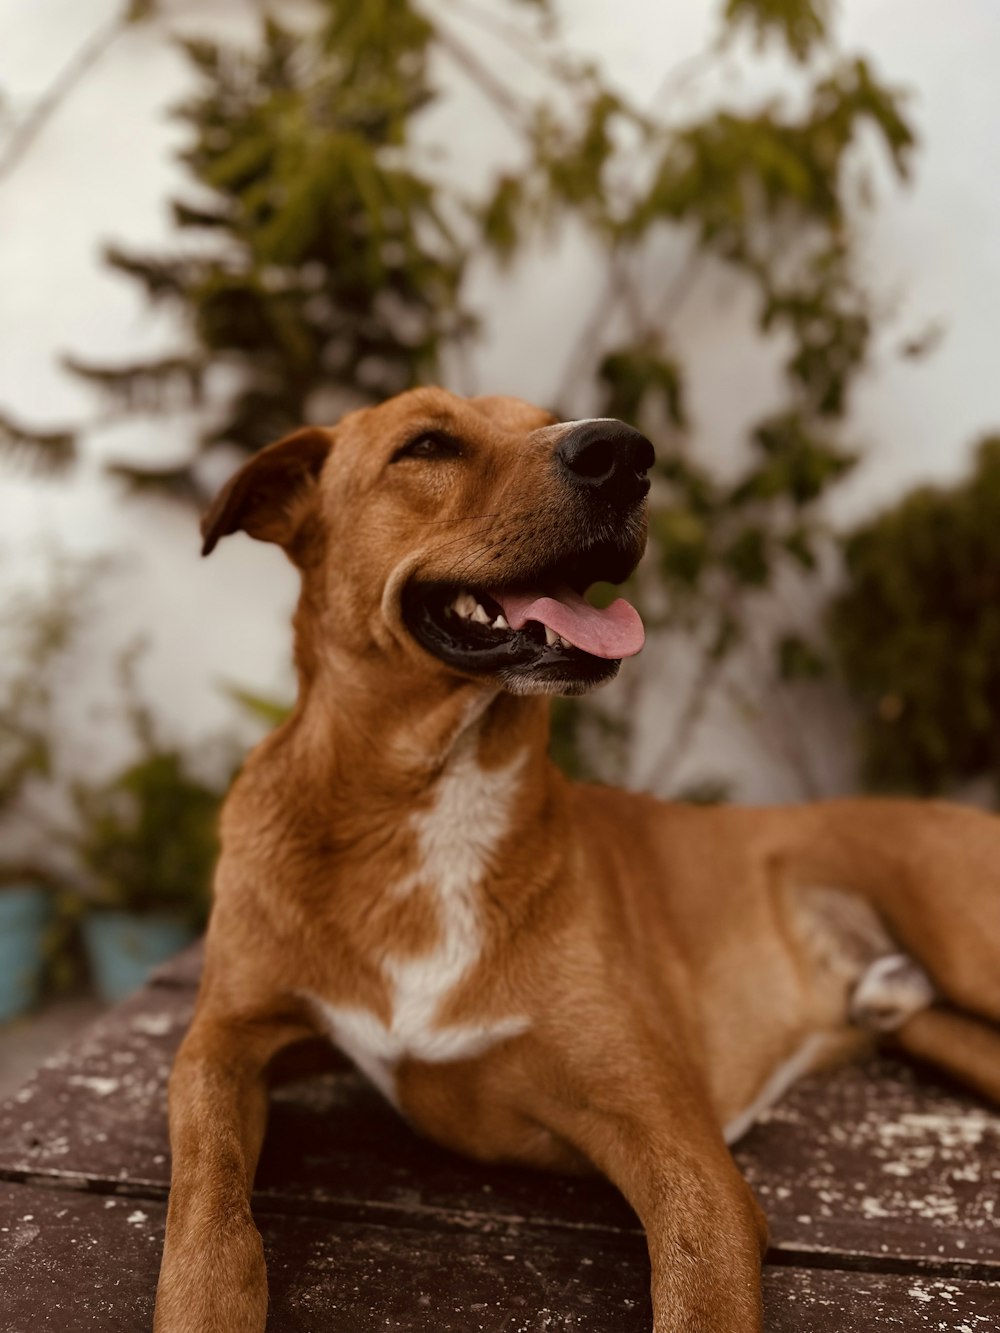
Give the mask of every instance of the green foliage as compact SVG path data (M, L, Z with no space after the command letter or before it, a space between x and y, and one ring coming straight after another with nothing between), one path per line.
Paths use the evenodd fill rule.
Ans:
M825 657L811 644L799 634L788 633L781 636L778 642L779 673L782 679L788 681L809 681L819 679L826 675L827 667Z
M190 758L179 748L161 742L148 708L140 702L134 684L134 652L122 662L122 685L139 751L138 757L104 783L76 785L74 792L79 828L73 844L76 858L91 897L101 905L136 911L172 911L185 916L196 926L204 924L209 907L211 879L217 852L217 816L226 784L212 785L194 774Z
M256 693L235 685L226 685L225 691L233 701L239 705L248 716L270 728L280 725L291 715L293 705L285 701Z
M727 0L725 17L733 26L746 25L754 31L759 42L773 35L778 37L799 61L806 59L815 46L827 39L830 7L829 0Z
M141 283L151 301L173 304L186 323L193 351L148 363L110 367L75 358L68 364L125 410L201 402L207 366L225 365L238 383L204 442L224 439L253 451L308 419L314 394L336 389L376 401L433 375L443 341L459 338L468 326L456 299L464 260L433 182L414 165L407 148L413 120L432 98L426 70L430 26L406 0L380 0L362 5L321 6L321 22L304 37L268 19L257 52L239 52L202 39L186 41L183 48L199 75L200 90L177 111L192 137L183 156L197 193L174 202L174 222L190 239L180 254L147 256L116 245L105 252L110 266Z
M412 0L314 0L294 30L268 18L252 51L198 39L183 43L198 78L198 91L177 111L190 136L183 155L191 186L172 206L182 244L162 255L109 246L108 263L181 316L188 342L173 356L131 365L101 366L74 359L70 365L125 410L204 402L216 415L203 443L225 440L252 451L335 404L377 399L434 376L474 330L464 295L473 260L512 266L538 238L584 233L605 260L608 282L576 342L558 405L564 416L613 414L642 427L657 446L649 559L633 588L651 628L687 634L704 661L691 698L681 710L680 736L702 712L706 687L747 636L761 600L779 584L811 578L828 541L822 503L857 460L840 436L880 318L876 302L858 276L855 222L873 194L869 161L880 152L898 178L906 177L915 142L901 93L882 84L865 59L835 47L829 0L723 0L712 60L725 60L740 33L779 48L797 69L795 100L765 95L750 107L721 104L686 122L660 107L643 109L560 43L550 3L512 3L506 15L455 2L422 8ZM768 341L784 369L784 398L734 446L726 474L702 461L685 391L689 373L674 319L697 281L705 259L724 266L753 293L759 338ZM459 67L515 134L521 161L497 171L479 198L456 186L414 134L448 63ZM583 764L587 755L627 755L629 720L619 705L591 701L559 710L555 735L569 764ZM766 648L772 682L811 679L823 668L820 656L779 624ZM497 74L496 43L532 65L531 84ZM186 468L137 474L144 484L194 491ZM668 234L690 247L682 266L665 272ZM468 24L479 24L480 41L467 42Z
M77 789L77 804L83 827L76 849L79 863L99 904L136 911L177 910L201 926L207 914L212 871L217 853L216 823L221 793L192 777L185 757L176 749L162 749L144 756L102 786Z
M831 608L832 639L843 674L860 710L866 776L872 787L929 793L945 791L972 779L989 778L1000 791L1000 436L981 441L972 477L951 487L921 487L853 533L845 544L848 586Z
M550 753L555 763L571 778L577 779L588 775L589 766L582 752L581 737L580 710L573 699L556 697L553 701L551 711Z
M679 364L655 346L620 346L603 357L598 368L598 377L603 395L603 405L608 415L631 421L658 410L662 420L680 429L688 425L683 396L683 377Z
M784 498L797 510L802 510L820 498L831 484L845 476L857 462L857 455L828 439L798 413L791 413L764 420L753 431L753 442L762 458L756 461L731 493L731 502L738 506L755 501L767 501Z
M745 112L721 108L680 126L636 110L583 67L572 70L573 116L563 118L546 102L529 119L524 170L500 177L482 212L484 237L508 263L535 228L569 215L586 226L608 255L609 285L581 341L576 381L565 385L564 415L576 415L575 404L640 425L657 445L648 565L657 575L638 584L648 626L681 632L694 641L705 662L681 715L680 729L704 706L703 685L747 638L761 599L779 584L811 578L830 539L821 516L825 496L856 466L857 452L839 438L855 381L865 371L877 314L875 299L857 278L854 222L872 193L862 145L881 148L896 175L905 179L915 141L900 94L879 83L866 60L834 53L827 5L803 0L731 0L724 14L729 36L745 24L780 40L797 62L821 51L827 57L794 109L771 98ZM697 460L689 441L697 436L685 401L683 352L669 326L698 273L694 257L668 284L658 283L652 255L665 228L694 237L694 256L710 256L738 273L756 295L758 332L783 351L786 403L750 426L742 463L727 480ZM814 680L826 669L820 652L780 624L768 649L774 683ZM589 725L601 703L569 706L557 736L573 725ZM622 329L611 341L594 332L603 328Z
M31 781L50 777L52 769L52 709L56 684L56 672L69 647L79 619L79 579L70 577L65 570L55 567L50 588L42 595L21 594L10 598L0 619L5 645L5 659L0 678L0 821L23 815L22 802Z

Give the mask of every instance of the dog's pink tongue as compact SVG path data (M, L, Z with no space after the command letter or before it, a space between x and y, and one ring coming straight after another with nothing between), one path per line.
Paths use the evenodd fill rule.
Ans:
M538 596L532 593L491 593L502 607L505 617L512 628L519 631L528 621L537 621L562 636L575 647L593 655L609 659L616 659L636 655L644 645L644 628L638 612L625 599L618 599L605 609L599 609L591 605L581 596L566 588L556 596Z

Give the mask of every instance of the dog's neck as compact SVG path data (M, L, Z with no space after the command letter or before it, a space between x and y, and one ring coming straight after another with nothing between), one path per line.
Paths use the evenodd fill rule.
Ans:
M435 783L455 755L473 750L480 765L489 770L508 766L520 754L524 772L545 783L551 767L547 752L549 731L549 701L542 697L516 697L501 690L433 671L418 675L387 666L366 664L362 679L357 671L332 662L301 678L295 721L296 747L327 791L357 798L364 789L383 798L414 799Z

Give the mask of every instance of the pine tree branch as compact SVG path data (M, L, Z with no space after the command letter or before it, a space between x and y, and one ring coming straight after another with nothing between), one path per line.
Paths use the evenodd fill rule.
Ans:
M204 504L206 496L197 482L189 464L157 468L141 466L123 462L111 462L105 468L106 472L122 481L130 494L154 493L161 495L166 494L175 499L196 504Z
M0 451L13 459L26 462L41 471L56 473L63 471L73 460L76 447L76 435L72 430L41 431L27 427L13 420L10 416L0 413Z

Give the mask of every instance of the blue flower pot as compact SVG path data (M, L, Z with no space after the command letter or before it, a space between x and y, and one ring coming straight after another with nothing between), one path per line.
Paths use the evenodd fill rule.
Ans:
M51 916L51 896L45 888L29 884L13 884L0 887L0 1023L6 1022L30 1010L38 1000L45 965L44 946L45 935Z
M83 937L93 980L100 997L111 1002L120 1000L142 986L151 970L194 941L197 933L183 920L170 914L138 914L114 910L97 910L85 916L82 921Z

